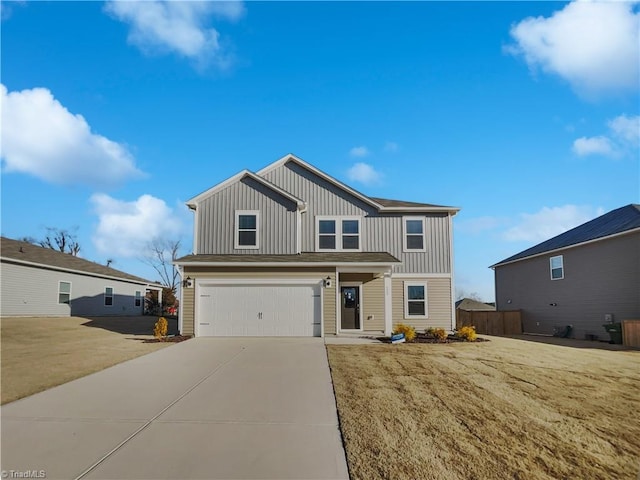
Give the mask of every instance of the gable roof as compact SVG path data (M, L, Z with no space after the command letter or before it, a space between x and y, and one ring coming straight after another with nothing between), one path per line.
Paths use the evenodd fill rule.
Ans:
M463 310L474 311L495 311L496 309L495 305L492 305L478 301L468 298L464 298L455 302L455 308L457 309L459 308Z
M415 211L426 212L440 211L450 213L455 215L460 209L456 207L452 207L429 204L384 199L367 196L329 175L298 157L292 154L288 154L283 157L270 164L257 172L258 175L263 175L289 162L293 162L332 184L338 188L368 204L382 212L388 211L407 212Z
M491 268L516 261L573 246L594 241L640 229L640 205L636 204L629 205L616 209L561 234L492 265Z
M160 284L93 262L72 255L29 243L0 236L0 259L3 261L21 264L34 267L51 269L125 281L157 287L163 287Z
M247 177L252 179L270 189L276 193L296 204L299 210L303 210L306 206L305 202L258 175L246 169L190 199L186 204L189 208L195 208L196 204L202 200L231 185L238 182Z

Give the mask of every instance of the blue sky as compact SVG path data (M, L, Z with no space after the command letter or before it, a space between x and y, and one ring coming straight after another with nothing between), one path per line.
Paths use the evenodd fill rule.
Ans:
M454 220L457 292L476 293L488 302L494 298L491 264L614 208L640 201L640 137L639 3L473 2L137 2L2 2L2 211L2 236L43 238L47 225L76 231L85 258L102 263L111 257L114 267L155 280L156 276L139 258L153 238L182 238L187 254L192 243L192 217L183 202L245 168L255 171L291 152L368 195L462 207Z

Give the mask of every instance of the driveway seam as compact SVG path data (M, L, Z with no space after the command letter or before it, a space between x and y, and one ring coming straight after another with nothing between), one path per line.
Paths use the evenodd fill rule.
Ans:
M80 480L90 473L140 433L147 428L159 417L190 393L200 385L211 377L221 369L233 361L246 350L246 347L242 346L240 351L228 360L219 365L212 371L205 376L159 412L150 419L144 424L96 462L75 478L75 480Z

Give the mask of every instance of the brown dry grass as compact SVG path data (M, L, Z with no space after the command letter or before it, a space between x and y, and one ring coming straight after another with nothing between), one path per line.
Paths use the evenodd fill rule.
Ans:
M158 317L105 317L87 318L77 317L55 318L5 318L0 319L1 347L1 404L6 403L47 389L170 345L166 343L144 343L144 339L152 339L153 326Z
M573 348L491 336L491 342L473 344L327 345L328 352L351 479L636 479L640 465L640 352Z

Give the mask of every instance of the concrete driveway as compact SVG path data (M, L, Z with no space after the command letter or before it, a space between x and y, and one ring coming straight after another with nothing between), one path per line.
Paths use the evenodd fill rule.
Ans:
M346 479L348 473L338 425L335 401L324 345L322 339L196 338L124 363L2 407L2 477L18 479L18 472L30 471L51 478L80 479Z

